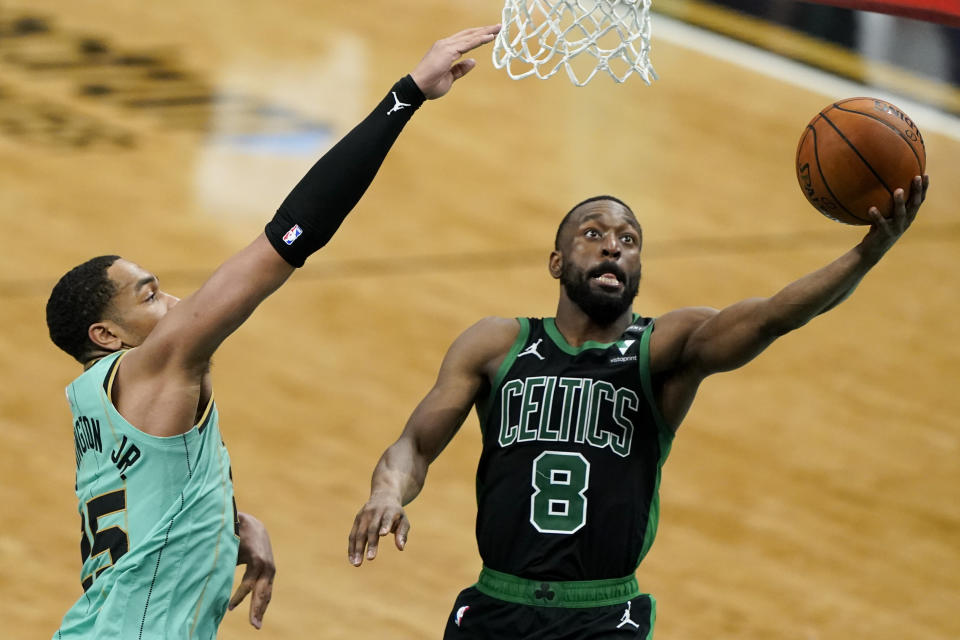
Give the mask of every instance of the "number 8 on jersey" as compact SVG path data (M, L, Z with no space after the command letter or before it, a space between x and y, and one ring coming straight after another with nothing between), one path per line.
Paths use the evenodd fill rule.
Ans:
M570 534L579 530L586 523L587 507L587 499L585 493L589 485L590 464L582 454L573 452L544 451L533 462L532 484L535 490L531 497L530 521L540 533Z

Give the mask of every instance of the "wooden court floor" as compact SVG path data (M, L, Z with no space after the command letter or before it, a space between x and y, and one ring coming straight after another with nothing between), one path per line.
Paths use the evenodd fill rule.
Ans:
M473 416L431 470L425 490L408 511L413 526L406 552L385 547L380 558L358 570L346 563L346 538L354 515L367 496L370 470L433 380L444 350L459 332L484 315L553 315L558 288L545 269L556 225L571 204L597 193L612 193L632 204L645 228L645 276L635 308L650 316L684 305L723 306L745 297L769 294L853 247L864 231L828 221L806 204L793 175L794 147L807 120L836 95L803 89L660 39L652 57L662 79L651 87L599 80L579 90L564 79L511 81L480 52L478 69L442 101L426 104L407 128L370 191L335 240L225 344L214 362L216 392L241 507L269 525L279 569L273 600L259 635L246 623L246 610L227 614L221 638L438 638L456 593L474 581L480 567L473 537L479 430ZM365 115L395 79L412 68L432 41L461 28L499 20L500 3L429 0L402 7L394 3L221 2L105 3L88 0L19 0L0 4L0 500L0 610L5 638L48 638L80 592L71 423L61 390L80 370L48 342L42 310L50 287L65 270L93 255L118 252L158 274L165 289L183 296L253 236L319 151ZM726 640L953 640L960 637L960 456L959 216L959 140L925 129L932 188L915 226L841 307L782 340L745 369L709 380L679 434L663 474L661 532L637 578L659 601L657 639Z

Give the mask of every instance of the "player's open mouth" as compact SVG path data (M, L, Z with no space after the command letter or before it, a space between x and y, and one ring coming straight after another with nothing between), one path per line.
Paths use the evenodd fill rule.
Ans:
M616 274L609 272L605 272L590 278L598 283L601 287L609 289L619 289L623 286L620 280Z

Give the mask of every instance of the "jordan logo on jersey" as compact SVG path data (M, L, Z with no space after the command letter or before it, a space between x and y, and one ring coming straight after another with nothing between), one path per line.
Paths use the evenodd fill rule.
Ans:
M618 629L623 627L628 624L633 626L635 628L639 629L639 624L635 622L631 619L631 611L632 601L628 601L627 606L625 610L622 615L620 622L617 626Z
M538 352L538 348L543 339L539 339L534 343L533 343L523 351L518 354L517 358L529 355L533 355L537 357L541 361L546 359Z

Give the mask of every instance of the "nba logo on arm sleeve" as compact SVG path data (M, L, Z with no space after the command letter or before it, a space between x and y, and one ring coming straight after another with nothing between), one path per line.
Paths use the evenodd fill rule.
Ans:
M288 245L292 245L295 240L303 233L302 229L296 223L283 237L283 241Z

